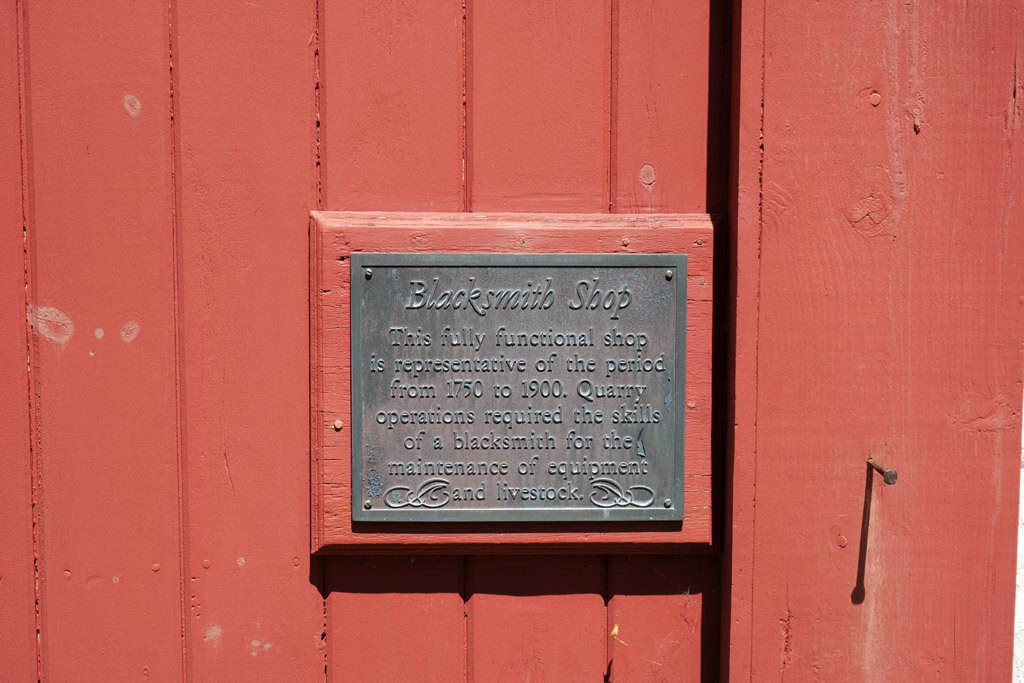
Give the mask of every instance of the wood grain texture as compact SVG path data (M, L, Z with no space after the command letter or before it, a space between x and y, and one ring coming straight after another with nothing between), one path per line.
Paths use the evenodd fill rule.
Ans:
M674 681L718 681L721 603L720 586L720 563L718 557L670 556L608 556L608 659L611 680Z
M330 558L326 564L328 655L328 681L373 680L457 681L466 679L466 613L462 593L464 582L462 557L457 556L399 556Z
M468 559L466 572L469 680L601 680L607 671L604 592L605 572L603 558L596 556L476 556Z
M1022 238L1020 4L1009 3L860 6L769 4L765 21L763 224L758 342L757 459L752 672L799 678L876 677L891 680L1007 678L1011 662L1022 361L1019 344L1024 330L1024 242ZM885 486L864 467L869 454L900 473L896 486ZM844 27L838 42L822 26Z
M0 652L4 653L2 668L4 677L13 680L36 680L37 664L33 523L33 493L34 483L30 434L28 366L25 359L27 347L25 241L23 231L22 120L19 45L19 7L14 3L6 3L0 9L0 34L7 38L0 43L0 91L6 94L0 102L0 223L4 228L0 233L0 395L7 397L0 415L0 473L0 548L5 549L0 555Z
M320 61L323 107L321 112L324 196L325 205L338 209L369 209L454 211L464 209L463 4L461 0L406 1L389 3L360 0L356 2L324 2Z
M587 0L569 0L557 3L471 3L468 18L469 47L467 56L470 205L472 211L608 211L608 183L610 93L610 16L607 5L598 5Z
M176 398L171 165L172 144L168 116L169 85L167 8L164 2L119 2L102 10L76 3L39 3L26 8L27 116L31 164L29 218L32 245L30 318L34 328L31 364L37 396L36 443L41 475L42 631L44 675L53 680L108 680L149 675L172 679L181 676L181 609L175 404Z
M658 3L653 0L619 0L613 3L612 72L612 211L623 213L706 212L709 61L709 2Z
M320 271L312 276L314 396L313 456L321 487L318 503L321 515L315 520L314 549L405 547L425 548L510 547L615 545L711 544L710 507L710 419L711 278L712 226L707 216L657 216L640 219L611 216L535 215L399 214L321 213L314 214L314 243L321 246L311 265ZM463 252L593 252L644 253L677 252L689 253L688 298L685 517L681 530L677 523L616 524L615 531L599 524L471 525L352 525L350 507L350 430L335 431L332 425L337 418L350 424L348 255L354 251L431 251Z
M191 656L190 675L199 680L312 680L323 677L323 601L311 581L308 536L307 228L309 207L316 205L314 74L316 15L314 2L244 3L230 12L204 2L176 2L175 100L180 146L178 211L182 262L181 336L184 365L184 444L186 455L188 614L187 648Z

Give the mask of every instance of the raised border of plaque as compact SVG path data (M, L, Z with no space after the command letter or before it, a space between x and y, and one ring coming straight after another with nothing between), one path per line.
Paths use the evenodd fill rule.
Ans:
M683 520L687 271L686 254L472 253L351 253L352 518L354 522L669 521ZM468 447L472 442L488 444L486 449Z

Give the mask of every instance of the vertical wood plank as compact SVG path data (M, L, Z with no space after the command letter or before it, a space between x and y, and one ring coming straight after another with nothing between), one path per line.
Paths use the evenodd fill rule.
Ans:
M0 7L0 34L6 37L0 44L0 92L7 93L0 103L0 225L4 226L0 234L0 394L6 398L0 416L0 473L0 520L0 587L0 652L4 653L3 675L11 680L34 680L36 676L35 598L32 493L33 481L30 439L28 367L26 361L26 301L22 203L22 167L18 5L9 2Z
M608 560L608 627L609 668L612 680L675 681L718 681L720 622L721 607L718 589L720 566L717 556L610 556Z
M468 15L469 52L467 56L469 150L468 171L470 178L471 210L558 211L604 212L609 208L608 190L610 103L610 14L607 5L584 0L571 0L555 3L511 2L473 2Z
M323 676L322 630L323 602L310 577L309 541L307 255L308 211L315 206L315 98L314 65L316 14L315 2L241 3L229 13L217 4L184 0L176 4L175 97L180 153L179 211L182 263L182 342L184 358L186 475L191 673L197 680L314 680Z
M475 556L467 561L468 627L468 655L470 680L602 680L606 672L606 614L604 598L605 580L604 558L597 556Z
M54 680L108 680L149 676L173 680L181 676L181 591L179 567L173 249L167 7L163 1L106 3L102 8L82 3L29 3L26 11L29 149L31 157L32 303L29 312L35 331L32 364L37 396L38 459L42 476L43 640L46 673Z
M709 25L709 1L658 3L653 0L614 0L617 11L615 20L613 89L615 108L613 112L614 158L612 173L613 211L628 213L680 212L705 212L707 162Z
M323 3L323 26L321 48L323 175L325 207L332 209L370 209L456 211L463 209L463 4L461 0L406 0L388 3L360 0Z
M356 558L330 558L326 560L326 575L328 627L328 677L329 681L370 680L460 681L466 678L466 627L465 606L461 593L463 583L462 558L457 556L381 556Z
M754 526L757 448L756 419L758 383L757 356L760 272L762 136L763 98L764 4L727 0L732 6L732 39L730 103L730 166L729 175L727 263L721 272L728 273L726 303L729 326L726 346L725 417L725 460L721 485L725 500L723 508L724 545L722 583L723 594L722 677L732 681L748 681L752 679Z
M1024 323L1024 242L1020 167L1023 157L1019 3L892 5L877 7L767 5L765 58L763 223L757 416L757 507L754 579L754 674L833 679L866 675L889 680L1006 678L1011 666L1022 359L1019 346ZM864 465L868 455L899 471L899 484L885 487ZM794 470L821 484L794 489ZM841 33L816 31L819 26L841 27Z

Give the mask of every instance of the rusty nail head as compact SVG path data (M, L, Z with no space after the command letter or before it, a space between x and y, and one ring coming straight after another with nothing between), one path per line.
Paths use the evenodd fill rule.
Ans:
M336 419L333 424L334 430L336 431L340 431L343 427L343 423L341 419Z
M888 485L893 485L897 482L898 474L896 470L887 468L875 461L873 457L869 457L867 461L870 466L879 473L883 475L883 482Z

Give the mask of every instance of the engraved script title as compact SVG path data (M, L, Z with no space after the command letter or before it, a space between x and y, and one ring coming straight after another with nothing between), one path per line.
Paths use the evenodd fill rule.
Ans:
M429 281L413 280L409 282L411 288L405 309L459 310L470 309L482 318L491 310L548 310L555 304L556 294L551 285L553 278L548 278L542 283L527 282L520 288L484 289L477 286L475 277L468 278L469 286L451 287L441 284L438 276ZM610 320L617 320L620 311L628 307L632 300L632 294L626 285L621 285L616 289L600 288L600 278L594 277L589 280L578 280L573 293L567 302L568 308L572 310L595 310L602 309L610 313Z

